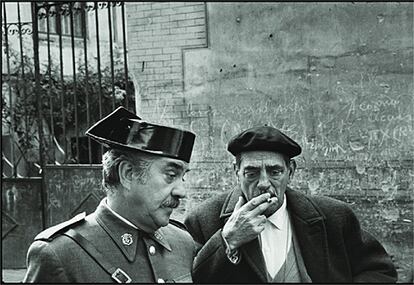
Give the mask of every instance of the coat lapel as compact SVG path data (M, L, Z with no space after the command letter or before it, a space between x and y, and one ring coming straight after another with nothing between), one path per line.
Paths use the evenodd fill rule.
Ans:
M258 237L250 242L241 247L242 260L245 259L246 261L259 278L261 282L268 282L267 277L267 271L264 259L259 242ZM241 191L239 189L235 189L227 196L225 200L221 211L220 218L223 222L224 225L227 221L231 215L238 200L238 197L242 195Z
M245 258L247 262L260 279L261 282L268 282L267 277L267 269L259 242L258 238L257 238L252 241L248 243L244 246L241 249L242 254L242 258Z
M289 189L286 191L287 199L287 207L290 214L302 255L307 271L313 282L326 282L329 270L329 264L328 246L325 223L325 218L322 213L320 213L315 205L305 196L299 192Z
M291 190L289 187L286 192L287 198L287 206L301 251L302 255L307 271L313 282L326 282L330 266L328 251L328 246L325 223L325 217L309 199L304 195L297 191ZM265 262L262 253L258 239L255 239L242 247L241 251L243 257L262 282L267 282L267 278ZM243 193L238 189L234 189L227 197L222 208L220 217L223 221L223 225L226 222L232 213L239 196Z

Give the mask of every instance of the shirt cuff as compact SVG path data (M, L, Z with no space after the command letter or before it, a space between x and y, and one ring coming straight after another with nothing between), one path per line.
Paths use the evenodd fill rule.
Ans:
M228 243L224 237L222 233L221 232L221 236L225 244L226 248L225 252L228 259L231 263L236 265L237 264L240 262L241 258L241 257L240 253L238 249L230 250L230 247Z

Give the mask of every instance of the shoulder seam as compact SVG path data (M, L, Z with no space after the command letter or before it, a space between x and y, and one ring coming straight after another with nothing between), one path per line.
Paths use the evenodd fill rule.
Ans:
M85 220L86 214L86 212L82 212L71 219L62 223L56 225L47 229L46 229L37 235L34 239L35 241L39 240L46 241L50 241L54 239L58 234L63 232L67 230L70 227L80 222Z

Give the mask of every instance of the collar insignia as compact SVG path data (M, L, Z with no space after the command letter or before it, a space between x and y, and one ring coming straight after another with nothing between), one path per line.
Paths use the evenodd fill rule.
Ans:
M128 246L132 244L133 242L132 234L128 233L126 233L121 236L122 240L122 242L123 244Z

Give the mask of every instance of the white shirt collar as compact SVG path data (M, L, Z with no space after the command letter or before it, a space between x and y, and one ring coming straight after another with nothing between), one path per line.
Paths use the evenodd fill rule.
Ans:
M271 277L273 279L284 263L292 243L292 230L289 224L289 215L287 209L287 202L286 195L284 195L282 206L266 220L270 221L266 223L265 228L260 234L261 248L265 261L267 270Z
M131 222L117 213L112 209L109 206L107 202L107 198L104 198L102 204L106 207L107 207L110 212L122 221L129 225L130 226L136 229L138 229L138 227L136 226Z
M267 220L277 228L280 230L285 229L286 231L287 225L287 217L288 213L286 207L287 203L286 200L286 194L284 194L284 200L281 206L275 213L270 216L269 216Z

